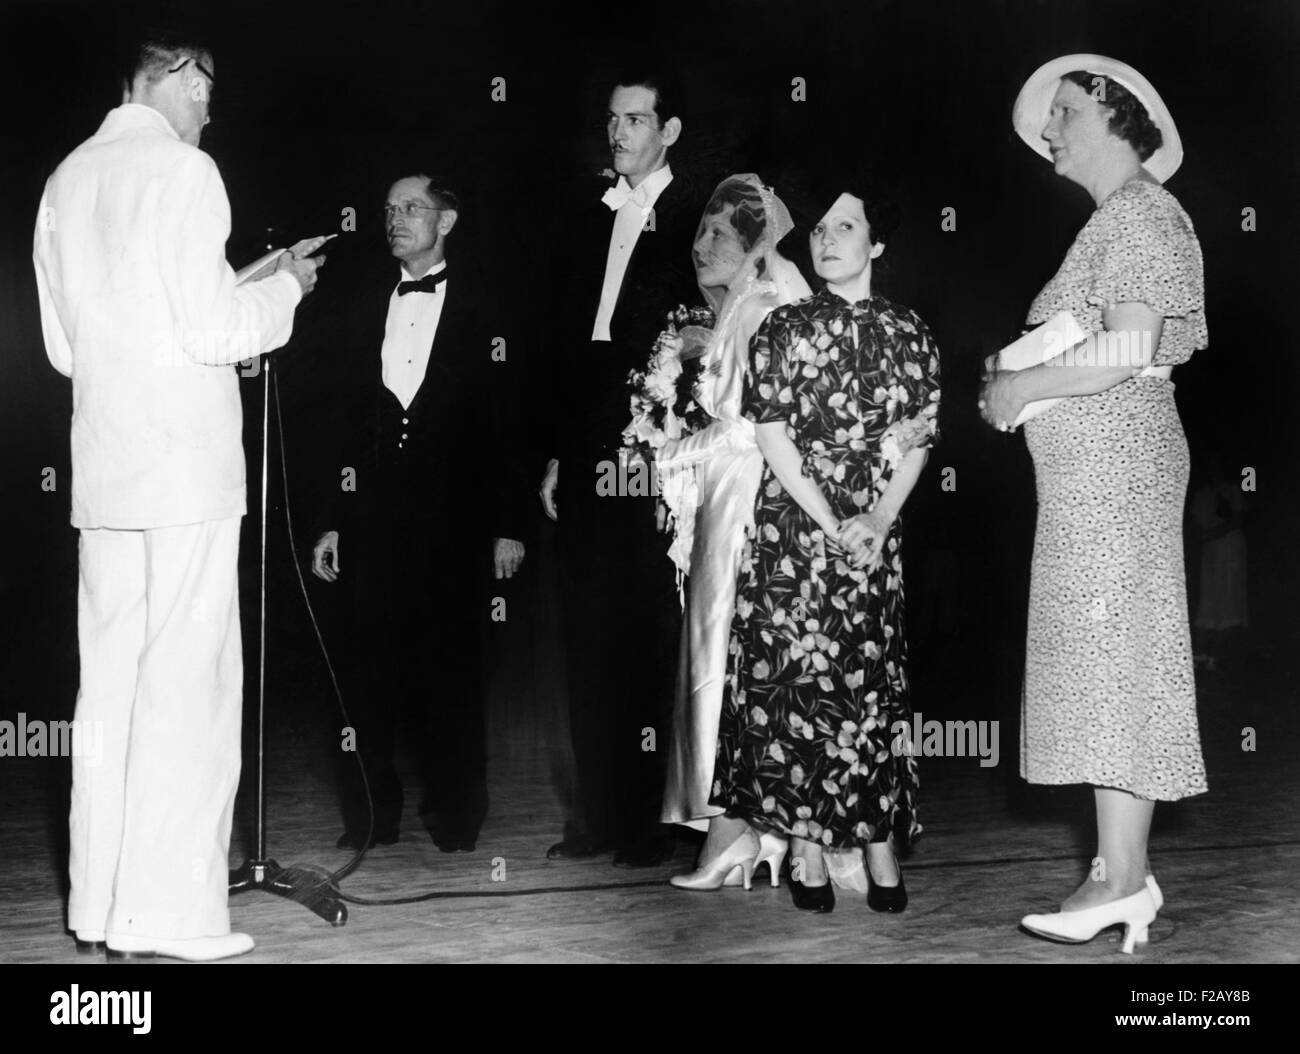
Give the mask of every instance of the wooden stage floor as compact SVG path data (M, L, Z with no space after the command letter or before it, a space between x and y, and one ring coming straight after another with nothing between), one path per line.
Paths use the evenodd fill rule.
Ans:
M1300 961L1300 725L1291 656L1274 656L1279 665L1247 661L1230 671L1198 675L1210 794L1158 809L1150 859L1168 900L1146 949L1131 958L1118 953L1118 930L1081 947L1048 943L1018 932L1019 916L1052 909L1081 879L1092 850L1090 795L1078 788L1023 790L1016 778L1016 746L1004 730L999 767L982 769L975 758L921 760L923 836L904 867L912 904L900 917L874 915L859 896L841 892L833 915L812 917L792 908L786 887L687 894L667 886L667 876L692 864L695 843L681 840L673 865L651 870L615 869L607 857L581 862L547 862L543 853L560 831L564 811L548 775L547 749L499 747L493 760L492 810L475 855L440 854L414 821L396 846L376 848L342 887L349 896L376 898L440 891L445 897L403 906L350 905L347 925L333 929L299 905L257 891L232 898L233 924L257 938L257 949L238 963L465 962L729 962L733 961L1183 963ZM0 872L0 961L18 963L77 961L64 927L64 764L8 757L4 765L0 842L6 866ZM269 818L270 856L285 864L338 869L349 856L333 847L339 830L326 739L297 730L270 736ZM242 862L251 844L243 821L252 813L244 787L230 861ZM1257 728L1258 750L1240 750L1242 727Z

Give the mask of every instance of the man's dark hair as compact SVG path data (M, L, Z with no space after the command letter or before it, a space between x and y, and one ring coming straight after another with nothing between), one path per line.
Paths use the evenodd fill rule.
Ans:
M643 87L652 91L655 96L654 110L661 130L670 118L677 117L684 125L685 121L685 92L679 79L671 73L658 70L629 70L614 80L610 90L619 87Z
M209 43L199 35L170 28L146 27L130 37L122 49L119 61L119 74L124 85L128 90L138 76L143 76L147 84L155 84L188 58L198 58L213 53Z
M1163 144L1163 138L1141 101L1119 82L1100 74L1079 70L1065 74L1063 79L1075 84L1098 100L1100 105L1109 112L1108 125L1110 132L1130 143L1143 163Z
M411 171L404 175L396 177L398 180L408 178L418 178L426 181L425 191L439 208L460 212L460 197L440 175L430 175L437 170L430 168L424 168Z

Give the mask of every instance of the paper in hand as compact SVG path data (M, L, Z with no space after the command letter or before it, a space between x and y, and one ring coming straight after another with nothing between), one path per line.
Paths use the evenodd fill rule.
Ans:
M274 249L236 272L236 286L252 281L257 281L270 276L275 271L279 258L286 252L290 253L298 260L314 254L327 242L338 235L332 234L303 240L288 249Z
M239 286L251 281L257 281L268 276L274 272L279 257L288 250L282 249L275 249L242 268L236 271L236 285Z
M1088 335L1068 311L1062 311L998 352L998 370L1017 371L1037 366L1054 358L1086 339ZM1023 409L1014 423L1015 427L1055 406L1061 398L1051 398L1029 402Z

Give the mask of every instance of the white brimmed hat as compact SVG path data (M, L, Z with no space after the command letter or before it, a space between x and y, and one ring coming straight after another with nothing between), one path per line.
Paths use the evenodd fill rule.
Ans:
M1081 71L1105 76L1121 84L1143 104L1149 117L1161 133L1164 142L1142 165L1162 184L1179 168L1183 158L1182 144L1170 112L1152 85L1134 68L1115 59L1093 54L1074 54L1057 58L1044 64L1030 76L1020 91L1013 108L1013 124L1021 139L1043 157L1051 160L1050 148L1041 135L1049 119L1051 104L1061 78L1067 73Z

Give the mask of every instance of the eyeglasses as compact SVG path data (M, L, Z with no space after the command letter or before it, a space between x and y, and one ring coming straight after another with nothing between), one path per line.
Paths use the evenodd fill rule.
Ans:
M185 58L182 62L168 71L169 75L179 72L192 62L196 69L207 81L206 85L196 79L192 82L191 91L191 97L194 101L211 103L211 94L215 86L215 76L196 58L190 56Z
M187 57L180 64L168 71L168 74L177 73L192 61L196 68L208 80L211 85L215 86L215 78L212 72L207 69L198 59L191 57Z
M444 210L438 207L425 205L415 202L406 202L399 205L386 204L383 208L383 213L386 220L391 219L394 215L399 214L408 218L414 217L420 211L426 211L439 212Z

